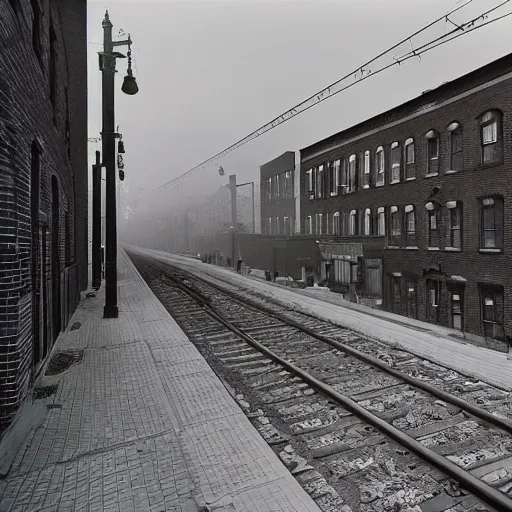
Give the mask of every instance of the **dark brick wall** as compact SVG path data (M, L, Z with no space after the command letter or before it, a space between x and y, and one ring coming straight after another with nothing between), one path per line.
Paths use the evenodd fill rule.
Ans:
M319 213L348 212L353 209L360 211L371 207L373 215L381 207L414 205L416 214L417 249L384 249L383 254L384 274L399 272L418 277L418 318L425 319L425 296L423 271L433 264L441 267L441 274L463 276L467 281L465 287L465 328L468 333L482 335L481 312L478 283L490 283L504 286L505 333L512 333L512 248L512 183L510 179L512 160L512 78L433 111L349 143L336 150L328 150L333 140L341 144L345 133L347 138L397 119L422 102L436 103L512 71L512 57L507 57L474 74L425 95L417 102L378 117L361 128L350 129L304 150L301 158L325 148L326 152L301 164L301 225L304 233L304 218ZM385 148L386 186L362 189L346 195L310 200L306 184L306 171L315 166L354 154L359 156L367 150L371 151L371 173L373 179L375 152L379 145ZM463 211L462 235L463 245L461 252L446 252L443 237L438 251L428 251L426 203L432 196L435 186L439 189L433 196L443 205L448 201L461 201ZM504 200L504 251L500 254L483 254L479 252L481 234L479 197L493 194L502 195ZM480 131L479 116L489 109L499 109L503 114L503 149L500 160L494 165L481 165ZM402 146L409 137L414 138L416 149L416 180L390 184L390 145L397 140ZM464 168L455 174L445 174L450 168L450 133L447 128L454 120L461 124L463 133ZM440 133L439 176L427 177L427 142L425 136L431 128ZM440 234L446 233L446 210L442 210ZM389 295L386 306L390 308ZM402 150L402 171L404 159Z
M267 227L266 221L269 217L273 219L277 217L280 219L287 217L290 219L295 219L294 181L295 177L294 168L295 170L295 152L289 151L284 153L280 156L268 162L260 167L260 186L261 222L262 232L266 232ZM268 200L266 196L264 182L270 178L281 174L288 171L291 173L291 194L287 196L278 197Z
M87 175L86 36L86 0L0 0L0 201L2 212L0 224L0 328L2 335L0 350L0 429L8 423L25 395L34 373L47 355L58 332L52 325L53 312L60 311L62 329L78 301L80 289L86 286L87 258L82 234L87 232ZM33 153L39 153L39 195L37 213L33 218L31 200L38 195L31 187ZM60 206L57 222L52 217L52 179L56 179ZM53 227L58 227L58 266L51 264ZM60 304L52 303L52 291L55 282L59 282ZM82 102L77 111L71 108L76 100ZM64 21L69 23L66 37L62 26ZM72 75L78 68L80 72L78 77Z

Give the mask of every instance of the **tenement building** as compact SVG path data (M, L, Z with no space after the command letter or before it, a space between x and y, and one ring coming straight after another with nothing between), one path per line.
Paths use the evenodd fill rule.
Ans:
M80 291L87 286L87 78L86 0L0 0L0 374L0 431L8 424L27 393L31 382L43 363L60 331L64 329L79 300Z
M502 58L383 113L301 150L301 228L303 234L315 235L322 255L320 275L333 286L349 288L353 284L361 296L374 297L387 311L453 328L478 341L508 340L512 334L512 185L510 177L512 166L512 54Z
M295 152L287 151L280 156L266 163L260 167L261 219L261 228L262 234L271 235L292 235L295 230L294 174L295 166Z

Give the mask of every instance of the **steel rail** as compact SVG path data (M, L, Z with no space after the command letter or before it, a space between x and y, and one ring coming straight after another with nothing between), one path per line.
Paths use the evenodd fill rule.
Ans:
M334 400L345 408L375 427L401 445L425 460L451 478L457 481L469 491L500 512L510 512L512 508L512 499L453 463L443 456L425 447L421 443L375 415L361 406L355 401L314 377L301 368L279 356L225 319L215 311L210 299L200 292L191 289L173 277L169 276L170 280L174 281L179 289L188 295L202 306L209 315L254 348L299 377L308 384Z
M512 421L507 418L496 416L490 412L461 398L451 394L428 383L417 379L397 369L378 359L336 340L318 333L281 313L276 312L266 306L246 297L241 297L231 290L227 290L218 285L205 280L187 271L182 271L192 276L192 278L200 281L239 301L266 313L282 322L303 332L318 340L323 342L358 359L408 383L436 397L445 402L449 403L490 424L503 430L512 435ZM323 321L317 318L312 317L315 321ZM341 327L333 323L337 327Z

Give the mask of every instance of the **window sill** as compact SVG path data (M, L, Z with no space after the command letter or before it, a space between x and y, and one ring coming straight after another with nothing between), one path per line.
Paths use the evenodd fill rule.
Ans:
M427 250L430 251L438 251L441 249L438 247L428 247Z
M437 172L431 172L433 173L429 173L425 174L425 178L435 177L439 175L439 173Z
M390 182L391 185L394 184L400 183L400 180L394 180Z
M504 252L501 250L503 249L495 248L480 248L479 251L480 253L497 254Z
M418 247L416 246L406 246L405 249L408 250L418 250Z
M375 187L381 187L385 185L386 184L382 183L380 184L376 184Z
M447 175L459 173L462 170L446 170L445 173Z
M331 192L330 195L332 197L339 195L336 193L338 192Z
M461 248L451 247L445 247L445 251L450 252L461 252L462 250Z
M368 189L371 187L369 185L365 185L364 184L363 189Z
M385 249L392 250L396 250L401 248L398 246L386 246Z
M409 177L404 180L406 181L412 181L416 180L416 177Z

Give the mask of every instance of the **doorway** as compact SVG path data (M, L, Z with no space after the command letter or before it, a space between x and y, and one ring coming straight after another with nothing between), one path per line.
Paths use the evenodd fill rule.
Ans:
M441 287L442 283L440 281L432 279L433 280L426 280L427 302L427 316L426 320L431 323L438 324L440 323L440 307Z
M60 213L59 188L56 176L52 176L51 186L52 192L52 218L51 241L51 260L52 292L52 328L53 336L52 341L55 342L61 330L61 308L60 285L60 269L59 246L59 225Z

